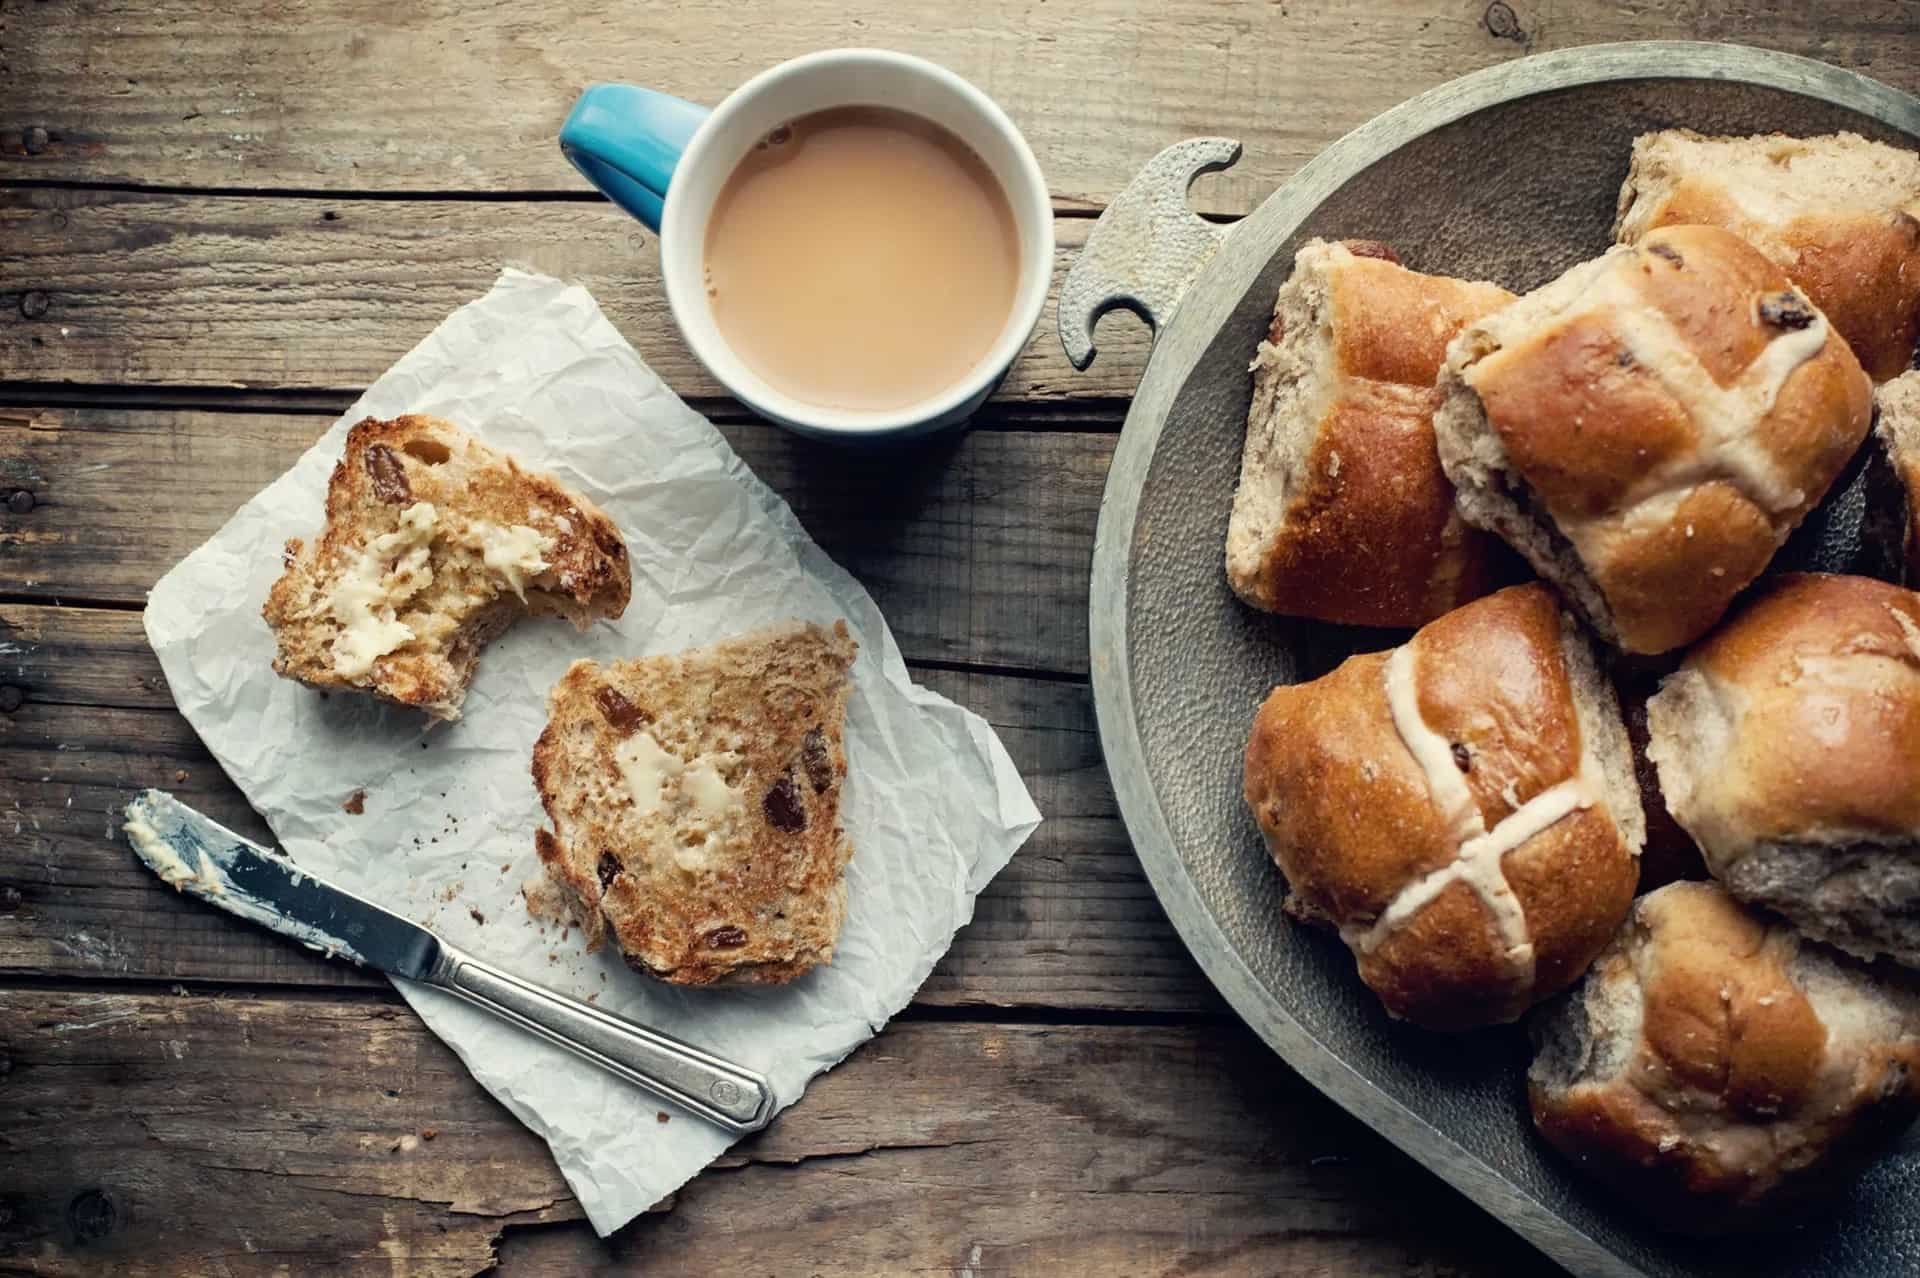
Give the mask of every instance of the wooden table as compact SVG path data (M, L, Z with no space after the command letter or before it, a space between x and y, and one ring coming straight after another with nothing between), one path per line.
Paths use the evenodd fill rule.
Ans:
M805 49L853 43L900 48L944 61L997 97L1026 131L1053 185L1063 266L1106 199L1162 144L1203 132L1242 138L1247 159L1195 189L1202 208L1231 219L1344 130L1451 76L1546 48L1637 37L1713 37L1808 53L1920 91L1920 5L1892 0L1687 0L1685 4L1445 0L1043 0L523 5L319 0L239 15L172 0L132 4L0 1L0 1273L536 1275L584 1270L714 1274L1518 1274L1546 1267L1506 1231L1313 1092L1223 1011L1163 919L1119 824L1092 726L1084 597L1096 507L1115 435L1148 350L1139 325L1110 319L1090 374L1069 369L1048 320L973 431L880 459L812 446L751 420L696 367L666 320L652 240L578 181L552 142L571 97L589 80L632 79L709 102L753 71ZM880 602L919 677L995 723L1049 820L992 887L913 1007L776 1124L609 1241L596 1240L539 1141L485 1095L384 984L173 895L113 839L113 814L132 788L162 784L244 830L265 831L177 714L140 630L146 588L302 451L366 384L507 262L583 280L656 370L701 408Z

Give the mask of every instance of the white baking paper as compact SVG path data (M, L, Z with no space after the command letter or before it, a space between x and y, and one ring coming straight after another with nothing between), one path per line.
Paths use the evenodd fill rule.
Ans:
M755 478L712 426L669 391L613 327L584 288L509 269L486 296L456 312L390 370L296 464L156 585L146 612L146 630L181 710L294 858L509 970L656 1027L768 1074L783 1107L902 1008L972 914L974 898L1038 824L1039 814L997 737L982 719L913 683L886 624L864 589L814 545L781 499ZM528 917L519 889L539 869L531 838L543 815L528 770L549 687L574 658L615 659L682 649L786 617L846 621L859 645L845 735L850 768L842 815L854 844L846 925L833 964L782 988L682 990L660 984ZM581 635L565 622L525 620L488 648L457 724L433 725L420 714L352 695L321 696L270 671L274 645L260 612L287 538L317 533L326 483L351 422L412 412L442 415L589 494L621 527L631 552L634 591L625 617ZM596 1229L609 1233L689 1180L730 1144L726 1133L436 990L396 980L399 990L485 1086L545 1140ZM363 815L342 809L354 791L365 790Z

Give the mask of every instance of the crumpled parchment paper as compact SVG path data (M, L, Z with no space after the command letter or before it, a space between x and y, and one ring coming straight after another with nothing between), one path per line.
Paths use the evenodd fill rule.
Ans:
M904 1006L972 913L975 897L1039 823L1039 814L999 740L984 720L913 683L884 620L863 588L813 544L782 500L754 477L710 424L668 391L580 286L508 269L487 295L455 312L389 371L296 464L162 579L149 597L145 626L180 709L295 859L502 967L765 1072L784 1107ZM845 734L850 770L842 816L854 844L847 921L833 964L782 988L678 990L630 971L611 950L586 956L578 938L529 918L519 890L539 870L531 836L544 817L529 775L530 750L545 721L545 692L574 658L617 659L695 646L785 617L846 621L860 646ZM460 721L448 726L362 696L318 694L272 673L273 642L260 613L287 538L318 534L326 482L352 422L408 412L442 415L590 495L621 527L631 552L634 594L624 617L581 635L562 620L524 620L486 651ZM726 1133L434 989L396 980L401 993L489 1091L543 1138L597 1230L607 1234L684 1184L731 1143ZM342 803L364 790L364 814L349 815Z

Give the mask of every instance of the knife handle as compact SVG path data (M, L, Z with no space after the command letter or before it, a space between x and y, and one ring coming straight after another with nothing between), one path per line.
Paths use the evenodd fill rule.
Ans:
M765 1128L775 1112L774 1090L763 1076L660 1033L524 981L443 943L442 961L435 968L431 983L534 1033L624 1079L739 1135Z

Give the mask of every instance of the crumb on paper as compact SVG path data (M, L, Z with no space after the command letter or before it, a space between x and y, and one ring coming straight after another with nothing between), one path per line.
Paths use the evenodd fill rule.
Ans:
M478 907L469 907L468 911L469 915L477 925L485 926L487 920L483 912Z
M666 1124L670 1122L670 1115L664 1111L656 1111L656 1122L659 1124Z
M365 809L366 791L362 789L355 789L342 804L342 810L351 815L362 815Z
M521 893L529 914L536 922L561 924L570 920L571 916L570 904L549 878L543 874L530 877L522 884Z

